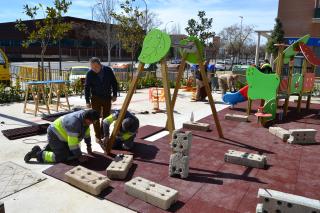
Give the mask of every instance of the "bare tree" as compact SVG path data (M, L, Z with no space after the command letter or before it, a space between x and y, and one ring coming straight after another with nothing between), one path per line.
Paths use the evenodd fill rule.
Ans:
M242 48L246 43L250 43L252 34L253 34L254 30L255 29L251 26L244 26L241 31L241 27L237 24L224 28L220 33L220 36L223 41L225 50L227 51L229 55L232 55L232 66L234 63L235 56L240 56L240 53Z
M145 10L141 13L143 14L139 19L139 23L147 32L154 28L155 28L159 27L162 23L162 21L160 19L158 14L148 10Z
M116 0L97 0L97 6L96 15L97 19L103 23L103 24L97 26L97 29L93 30L91 32L94 37L101 42L106 45L106 47L108 55L108 63L110 66L111 62L111 51L113 47L119 43L118 39L116 38L116 34L115 29L112 24L115 24L115 19L110 15L114 12L115 8L115 5L119 2Z

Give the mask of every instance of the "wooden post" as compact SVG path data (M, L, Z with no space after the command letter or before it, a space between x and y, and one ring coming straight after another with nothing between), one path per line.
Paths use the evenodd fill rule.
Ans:
M132 98L134 92L136 88L140 74L143 72L144 67L144 63L142 63L140 62L138 67L137 74L137 75L133 77L132 81L129 87L129 89L123 104L119 115L117 120L115 123L114 128L112 132L111 136L108 142L106 149L107 154L110 154L111 151L117 135L119 133L121 126L122 122L124 119L129 105Z
M297 105L297 110L300 114L301 110L301 105L303 93L303 86L302 88L299 95ZM305 72L306 74L307 68L307 60L305 59L303 60L302 69L302 77L304 77Z
M219 137L222 138L224 137L223 134L219 119L217 113L211 91L208 80L208 78L206 74L205 69L199 50L197 50L197 54L200 71L203 81L206 91L211 109L213 117L215 122Z
M23 113L26 113L26 110L28 98L30 86L29 83L26 88L25 96L25 100L24 104Z
M277 45L279 46L278 53L278 59L276 67L276 74L278 74L280 82L281 85L281 78L283 67L283 61L284 53L283 55L284 47L286 47L282 44L279 44L281 45ZM276 93L276 108L277 110L279 103L278 105L279 100L278 96L279 92L280 84L279 86Z
M307 97L307 101L306 108L308 111L310 108L311 99L311 95L310 93Z
M175 128L173 114L173 108L171 104L171 98L169 81L168 76L168 72L167 65L165 59L162 59L161 62L161 66L162 78L164 90L165 99L167 115L167 119L168 123L167 128L170 134L170 136L172 135L173 131Z
M176 79L176 83L174 91L172 97L171 105L172 107L172 111L173 113L174 109L178 93L179 89L181 85L181 79L182 79L185 68L186 62L185 58L183 56L183 58L180 64L177 75ZM166 127L167 128L168 128L168 124L169 120L167 118Z
M247 108L247 115L249 116L251 112L252 105L252 101L249 97L248 100L247 105L248 103Z
M284 114L286 117L288 112L289 100L291 91L292 75L293 75L294 63L293 65L291 60L290 59L289 66L288 82L287 95L287 96L285 100L284 107Z

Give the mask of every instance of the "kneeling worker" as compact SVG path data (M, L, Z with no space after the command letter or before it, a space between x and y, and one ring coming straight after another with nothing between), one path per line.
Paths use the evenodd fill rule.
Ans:
M51 163L64 162L70 160L77 159L80 161L85 161L86 157L83 156L80 147L80 142L84 139L87 146L87 150L90 154L92 152L91 148L90 125L96 122L99 122L99 115L97 111L93 110L79 110L81 111L74 112L61 117L57 119L49 126L47 132L48 144L43 151L39 146L34 146L31 151L26 154L24 158L25 162L29 162L31 158L36 158L38 162L43 163Z
M118 149L131 150L134 145L134 138L135 138L139 128L139 122L138 118L129 112L127 111L124 119L122 122L120 131L116 137L115 143L113 144L113 148ZM104 137L103 141L105 145L106 145L109 139L109 128L111 124L117 120L120 112L119 110L115 110L114 113L113 113L103 120L103 127Z

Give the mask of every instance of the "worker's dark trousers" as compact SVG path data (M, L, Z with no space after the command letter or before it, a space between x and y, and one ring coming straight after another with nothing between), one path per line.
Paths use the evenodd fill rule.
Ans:
M52 163L63 162L69 160L71 160L73 157L66 142L60 140L53 131L49 127L47 132L48 144L45 148L44 150L39 153L38 154L38 158L37 158L39 162Z
M113 149L123 149L124 147L124 143L125 145L128 149L132 149L134 145L134 138L136 137L132 137L132 138L126 141L124 141L118 138L116 138L115 143L113 145Z
M111 107L111 98L103 99L100 98L96 96L92 96L91 101L92 109L96 110L101 116L102 114L102 119L101 123L97 123L99 122L93 124L96 138L102 139L102 128L103 124L102 123L104 118L105 118L110 115Z

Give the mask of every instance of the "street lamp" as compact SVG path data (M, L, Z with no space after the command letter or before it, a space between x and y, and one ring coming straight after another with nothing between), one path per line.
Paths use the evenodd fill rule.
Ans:
M100 3L94 4L91 8L92 18L92 22L94 19L94 11L95 7L102 4L101 1Z
M175 21L170 21L166 23L165 28L165 32L167 32L167 26L169 23L173 23Z
M146 14L145 17L146 15L145 20L146 18L145 23L145 30L147 34L148 26L148 8L146 0L143 0L143 1L145 5L146 10Z
M240 46L238 58L238 62L239 64L241 54L242 42L242 38L243 24L243 19L244 17L243 16L239 16L240 20L241 18L240 32Z

